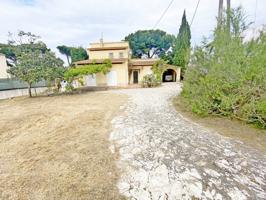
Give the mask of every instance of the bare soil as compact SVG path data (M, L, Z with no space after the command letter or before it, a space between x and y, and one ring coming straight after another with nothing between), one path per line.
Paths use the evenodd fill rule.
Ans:
M185 117L201 125L218 133L227 137L241 141L245 144L254 148L266 154L266 130L261 129L253 127L252 126L240 121L226 118L212 116L208 117L200 117L189 110L185 103L182 99L183 98L179 96L173 99L173 103L177 111Z
M119 174L115 161L119 157L118 153L112 154L109 149L110 145L108 140L110 131L110 121L119 111L119 107L126 101L127 97L120 94L114 94L106 92L93 92L82 94L57 96L51 97L28 98L24 97L0 101L0 199L10 200L51 199L69 199L73 200L106 199L125 199L119 194L116 184Z

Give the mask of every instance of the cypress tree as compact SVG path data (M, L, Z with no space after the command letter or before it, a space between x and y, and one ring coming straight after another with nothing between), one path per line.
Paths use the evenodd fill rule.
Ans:
M186 18L186 12L184 11L181 25L179 29L179 33L178 33L174 50L174 56L173 63L178 66L181 66L182 72L183 75L186 69L189 62L190 52L190 48L191 44L190 39L191 41L191 34L190 27Z

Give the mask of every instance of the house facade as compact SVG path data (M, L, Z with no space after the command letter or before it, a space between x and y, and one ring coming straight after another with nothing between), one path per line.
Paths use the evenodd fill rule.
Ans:
M105 75L100 73L94 75L90 75L85 77L85 86L104 86L121 87L125 87L132 84L140 84L142 79L146 75L154 73L151 71L152 66L160 59L135 59L131 58L131 51L128 42L105 42L101 41L98 43L91 43L89 48L86 50L89 56L88 60L79 61L75 63L76 67L95 63L99 64L103 63L105 59L110 59L112 63L112 67L110 70L110 72ZM176 82L180 80L180 68L172 65L167 65L164 73L163 74L162 80L166 82Z

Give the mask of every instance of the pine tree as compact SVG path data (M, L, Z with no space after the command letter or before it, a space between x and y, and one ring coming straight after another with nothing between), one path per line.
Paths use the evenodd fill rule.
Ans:
M191 35L190 27L187 21L186 16L186 12L184 11L182 19L182 23L179 29L179 33L178 33L174 50L174 56L173 63L178 66L181 66L182 72L183 74L186 69L189 62L190 55Z

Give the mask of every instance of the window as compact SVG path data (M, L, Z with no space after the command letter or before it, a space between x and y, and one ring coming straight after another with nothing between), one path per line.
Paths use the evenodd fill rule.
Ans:
M110 54L109 52L109 57L111 60L114 56L112 52Z
M124 56L123 52L120 52L119 54L119 58L123 58Z

